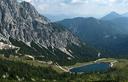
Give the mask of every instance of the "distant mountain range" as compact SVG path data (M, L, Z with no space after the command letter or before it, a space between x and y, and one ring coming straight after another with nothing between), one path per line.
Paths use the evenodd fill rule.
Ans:
M46 14L43 16L45 16L51 20L53 22L60 21L66 19L70 19L80 17L78 16L69 15L61 14L55 14L57 15L50 14ZM123 14L120 14L114 11L113 11L108 14L100 18L98 16L98 19L109 20L121 17L128 17L128 12ZM84 16L83 18L86 18L84 17L88 18L89 17ZM94 18L95 18L95 17L94 16Z
M101 18L103 20L112 20L113 19L122 17L123 16L115 12L112 12L107 15Z
M128 37L128 19L125 13L125 17L124 15L119 15L119 14L115 12L111 12L111 13L105 16L100 19L92 18L94 17L85 18L79 17L71 19L65 19L61 21L57 22L58 23L59 23L65 26L65 28L68 28L69 29L74 33L79 36L80 39L85 42L85 41L90 45L92 45L96 47L97 48L98 48L109 51L115 54L128 54L128 47L127 43Z
M125 13L121 16L128 17L128 13Z
M101 18L101 20L112 20L118 18L124 17L128 17L128 13L126 13L122 14L122 15L115 12L112 12L107 15Z
M49 19L50 19L51 22L59 21L67 18L73 18L73 17L66 15L63 14L59 15L52 15L46 14L43 16L45 16Z

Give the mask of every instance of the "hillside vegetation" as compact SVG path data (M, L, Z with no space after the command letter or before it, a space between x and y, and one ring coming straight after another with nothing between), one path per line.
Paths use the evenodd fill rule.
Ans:
M128 60L121 59L116 63L115 63L113 68L112 68L107 72L103 73L95 72L97 73L81 74L75 74L62 72L60 73L57 68L55 71L55 65L42 64L36 63L38 61L27 60L21 61L3 58L0 58L0 82L15 82L19 81L24 82L56 82L127 82L128 80L128 64ZM32 62L36 62L34 63L32 65Z

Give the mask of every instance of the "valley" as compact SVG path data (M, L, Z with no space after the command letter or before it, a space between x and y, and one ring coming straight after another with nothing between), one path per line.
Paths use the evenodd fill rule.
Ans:
M69 16L70 19L65 19L53 22L43 15L41 11L45 10L45 7L39 6L35 6L34 4L39 1L41 3L47 1L47 4L49 4L49 0L20 0L0 0L0 82L128 82L128 20L127 13L121 14L115 12L111 12L108 14L100 18L90 17L76 17L72 18ZM58 8L52 10L50 7L53 4L51 0L50 6L45 5L48 9L46 7L46 12L49 10L56 12ZM79 0L75 0L69 4L72 6L78 4ZM60 5L61 7L70 2L63 1ZM58 0L53 1L55 6ZM53 17L50 19L55 19L58 17ZM65 18L64 16L59 18ZM72 12L67 12L70 13Z
M30 82L36 80L34 81L47 82L55 81L58 82L74 82L78 81L85 82L85 81L92 82L112 81L113 82L127 82L128 80L127 76L128 68L127 69L128 64L128 60L124 59L121 59L105 58L90 62L80 63L74 64L76 65L68 66L62 66L62 68L69 68L78 67L84 65L88 65L92 64L96 62L115 62L115 61L117 62L112 64L114 65L106 72L102 72L84 73L81 74L73 73L66 72L62 70L55 64L42 63L38 61L28 60L17 58L13 58L15 57L10 58L0 57L0 65L2 65L2 68L0 70L1 74L0 77L1 77L0 81L3 82L17 82L17 80L25 82ZM38 68L40 68L40 72L42 71L43 74L45 74L45 72L50 75L46 76L47 75L42 76L41 73L38 74L38 78L35 76L33 75L35 75L39 72ZM30 72L29 72L27 71L29 66L30 66L29 70L30 71L30 69L35 69L35 73L30 76L29 75L34 72L34 70ZM21 71L23 69L19 66L22 66L22 68L25 64L24 71L25 72ZM5 64L1 64L4 62L6 62ZM12 68L15 68L13 71ZM11 69L12 70L7 70L7 69ZM2 75L2 74L6 74L7 75ZM13 74L10 73L13 72ZM17 78L18 76L19 78L19 79ZM5 66L7 65L8 67ZM47 73L46 71L47 68ZM48 70L49 68L49 72ZM43 71L44 69L44 73ZM23 76L22 74L23 72ZM15 70L16 69L18 70ZM17 73L14 73L15 72ZM55 73L52 73L53 72ZM60 78L57 78L58 77ZM22 79L23 78L25 79Z

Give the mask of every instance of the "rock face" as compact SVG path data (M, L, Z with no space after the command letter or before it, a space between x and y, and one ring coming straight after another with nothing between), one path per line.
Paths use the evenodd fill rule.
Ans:
M60 62L62 64L67 62L68 61L71 62L71 60L77 60L75 59L82 57L84 61L85 59L83 58L92 58L91 54L92 55L97 55L97 53L95 50L91 51L93 49L83 47L83 45L79 40L78 38L74 36L71 32L64 28L60 25L53 23L52 23L45 17L39 14L33 6L29 3L24 1L24 2L19 3L15 0L0 0L0 39L5 41L16 46L16 47L20 47L18 53L23 54L34 55L39 59L51 60L56 62ZM77 51L78 49L78 53ZM69 60L70 57L70 61Z
M62 30L60 31L56 28L53 27L56 25L52 25L48 19L40 15L32 5L27 2L21 2L20 4L15 1L17 0L1 0L0 3L0 31L2 38L4 38L9 39L7 38L11 37L17 40L20 40L26 43L28 42L35 41L36 43L40 43L42 45L46 47L51 45L58 48L62 47L66 47L68 42L66 41L68 41L77 45L79 45L79 40L75 37L67 30Z

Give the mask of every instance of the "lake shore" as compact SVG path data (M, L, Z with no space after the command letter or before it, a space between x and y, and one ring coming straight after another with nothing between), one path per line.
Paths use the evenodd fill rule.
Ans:
M80 67L93 64L98 63L109 63L111 68L115 65L114 64L118 62L116 59L110 58L103 58L99 59L95 60L97 61L93 61L81 63L77 63L74 65L66 67L68 68L68 70L66 69L69 73L71 69Z

